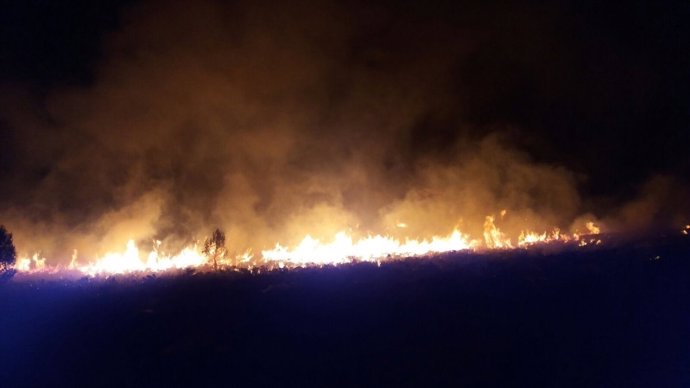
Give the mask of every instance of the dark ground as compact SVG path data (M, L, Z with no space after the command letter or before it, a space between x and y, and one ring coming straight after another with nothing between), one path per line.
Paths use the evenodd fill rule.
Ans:
M429 260L414 260L377 266L366 264L250 275L237 272L160 278L63 281L15 280L0 286L0 387L88 387L374 386L677 387L690 387L690 238L676 238L551 254L543 252L499 253L488 255L445 255Z

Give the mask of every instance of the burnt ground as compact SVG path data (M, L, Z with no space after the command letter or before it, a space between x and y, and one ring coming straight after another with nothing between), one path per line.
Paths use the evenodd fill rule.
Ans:
M61 280L15 279L0 286L0 387L97 387L352 386L633 387L690 387L690 238L660 238L608 247L549 252L541 250L485 254L449 254L423 260L409 260L380 266L361 264L250 275L246 273L188 274L166 277Z

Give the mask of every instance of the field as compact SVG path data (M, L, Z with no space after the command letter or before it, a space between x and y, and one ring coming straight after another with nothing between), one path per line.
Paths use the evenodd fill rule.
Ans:
M555 251L541 249L485 254L450 254L377 265L367 263L253 274L232 271L209 274L185 273L172 276L147 276L100 279L17 278L0 285L0 387L81 387L378 386L673 387L690 386L690 238L659 238L603 247Z

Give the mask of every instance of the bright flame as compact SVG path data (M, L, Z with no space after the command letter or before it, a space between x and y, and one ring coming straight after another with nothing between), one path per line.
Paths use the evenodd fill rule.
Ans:
M511 240L494 224L494 216L487 216L485 220L484 227L484 240L487 248L494 249L499 248L512 248ZM501 211L501 216L505 215L505 211Z
M585 224L586 229L587 229L590 234L600 234L600 228L590 221Z
M207 263L207 258L200 253L195 247L187 247L178 254L173 256L159 254L157 247L161 244L157 241L153 251L148 254L144 262L138 248L133 240L129 240L126 249L123 253L115 252L110 252L106 254L93 263L77 267L78 270L89 275L104 274L121 274L135 272L159 272L174 269L179 269L202 266Z
M426 254L466 250L474 247L476 242L470 241L466 235L461 234L458 230L454 230L450 235L443 237L435 237L430 240L421 240L409 239L402 242L392 238L379 235L369 236L355 242L346 232L340 232L336 234L332 242L324 244L308 235L293 250L276 243L275 249L262 251L262 257L266 262L289 263L295 265L320 264L336 264L357 261L374 261L378 259L421 256Z
M601 244L601 240L595 237L589 236L585 239L576 233L570 235L563 233L557 228L550 231L538 232L527 230L522 231L514 245L508 236L497 227L494 216L487 216L484 223L483 240L473 239L456 229L446 236L435 236L430 239L411 239L399 240L389 236L371 235L357 240L346 232L338 232L330 242L323 242L308 235L296 246L291 248L277 243L273 249L262 250L260 260L256 260L250 249L234 257L221 257L218 261L218 267L244 267L252 271L255 267L259 273L262 266L269 268L289 268L297 266L320 265L334 265L361 261L374 262L378 265L387 260L421 256L446 252L489 249L508 249L527 248L534 245L556 242L566 243L573 242L580 246ZM78 252L74 250L69 264L65 269L91 276L145 272L161 272L170 270L190 268L212 268L209 257L203 254L196 245L189 246L176 254L168 254L160 251L161 241L154 241L150 253L141 252L134 240L128 240L124 251L111 251L86 264L78 264ZM62 268L46 266L46 259L36 254L30 257L19 257L14 267L21 272L56 272ZM587 222L585 226L590 235L598 235L601 229L592 222ZM406 228L407 224L398 222L397 227ZM683 231L686 235L690 229L689 225ZM506 213L504 209L500 214L502 219Z
M22 271L27 272L31 270L31 259L27 258L18 258L15 264L15 269L18 271Z

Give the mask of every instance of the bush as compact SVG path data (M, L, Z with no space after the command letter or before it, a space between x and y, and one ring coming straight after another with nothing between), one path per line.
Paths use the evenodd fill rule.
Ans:
M219 262L223 261L227 252L225 246L225 235L218 227L213 233L210 238L206 239L202 253L208 257L212 265L214 270L218 269Z
M4 278L5 277L10 276L15 273L12 267L16 261L16 250L13 243L12 234L8 232L4 226L0 225L0 277Z

